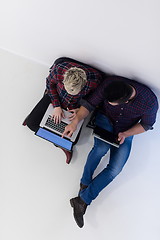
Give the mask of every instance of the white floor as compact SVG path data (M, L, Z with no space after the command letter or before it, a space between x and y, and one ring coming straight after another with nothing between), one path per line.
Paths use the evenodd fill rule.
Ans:
M160 129L158 116L155 126L155 130L135 137L131 155L127 164L122 172L99 196L87 210L85 217L85 225L83 229L78 228L72 217L72 210L69 203L70 198L76 196L79 186L79 181L87 155L92 146L93 140L89 129L84 129L78 144L75 147L72 161L68 166L65 162L65 156L62 151L55 147L51 144L35 136L28 128L21 125L25 117L41 97L43 93L45 85L45 78L48 73L48 67L39 64L6 52L1 50L0 55L0 101L1 117L0 132L1 136L0 175L0 240L57 240L74 239L79 240L83 239L138 240L160 240L160 226L159 222L160 210L160 190L159 185L160 177L159 173L160 163L158 155L160 143L159 134ZM98 170L105 166L107 158L100 165Z

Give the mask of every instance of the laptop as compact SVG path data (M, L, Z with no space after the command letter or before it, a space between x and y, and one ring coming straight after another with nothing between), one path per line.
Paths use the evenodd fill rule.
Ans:
M113 134L113 133L106 130L98 126L96 126L93 131L93 135L97 138L116 147L119 148L120 144L118 140L117 135Z
M66 126L71 122L68 118L69 117L71 113L63 109L63 110L65 117L64 119L63 117L60 124L56 124L54 123L53 114L54 109L52 104L49 104L49 105L40 123L40 126L38 130L35 134L35 135L40 137L53 143L58 146L63 148L69 151L72 151L73 143L74 143L76 139L84 121L85 120L81 120L78 125L76 130L72 135L71 137L66 136L63 138L61 137L63 132L64 132Z

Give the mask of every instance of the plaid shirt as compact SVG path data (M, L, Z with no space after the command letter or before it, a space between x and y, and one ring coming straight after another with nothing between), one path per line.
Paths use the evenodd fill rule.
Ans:
M122 78L121 80L125 81L132 86L133 86L136 91L136 96L131 100L127 103L122 104L114 106L108 103L104 96L104 92L107 85L112 81L113 81L112 77L108 77L107 79L103 81L93 94L87 98L87 101L82 101L81 105L85 107L90 111L94 109L96 106L100 106L100 111L108 117L112 123L115 131L115 133L121 132L125 131L130 128L134 125L139 122L143 126L145 130L152 129L152 125L155 123L156 119L156 115L158 108L158 102L156 97L154 93L146 86L133 80L125 79L127 78Z
M98 85L101 82L102 78L101 74L96 70L88 66L83 66L83 65L72 62L62 62L64 63L59 63L55 65L55 64L51 67L49 76L47 77L46 82L47 93L50 97L54 108L60 106L65 109L74 109L79 107L81 98L85 97L87 95L93 91ZM87 78L87 82L86 84L80 92L76 95L72 95L68 94L64 87L63 81L64 77L63 78L65 71L71 68L72 67L78 67L82 69L86 72Z

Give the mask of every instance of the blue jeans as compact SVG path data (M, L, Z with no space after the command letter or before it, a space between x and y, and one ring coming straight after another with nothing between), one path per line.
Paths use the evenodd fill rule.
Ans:
M80 192L80 196L84 201L86 203L89 205L108 184L120 173L128 158L130 153L133 136L126 138L123 144L121 144L119 148L117 148L99 139L95 138L94 139L94 145L88 156L84 169L84 171L81 179L81 183L88 186L86 189L84 189ZM97 125L111 132L113 132L113 127L109 120L106 116L99 113L98 112L96 119L96 125ZM93 174L95 170L100 162L102 158L108 151L109 149L110 151L110 157L109 164L94 178L93 179Z

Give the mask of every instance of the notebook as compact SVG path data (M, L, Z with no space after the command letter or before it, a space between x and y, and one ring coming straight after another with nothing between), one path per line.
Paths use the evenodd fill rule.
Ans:
M53 114L54 109L52 104L49 104L49 105L41 121L40 126L38 130L35 134L35 135L45 139L53 143L58 146L63 148L69 151L71 151L74 143L81 128L84 120L81 120L78 125L76 130L72 135L71 137L66 136L63 138L61 137L63 132L64 132L65 128L70 122L71 121L67 118L69 117L71 113L63 109L63 110L65 117L64 119L63 117L60 124L56 124L54 123Z
M116 135L100 127L96 126L93 131L93 135L97 138L110 144L118 148L119 148L120 145Z

